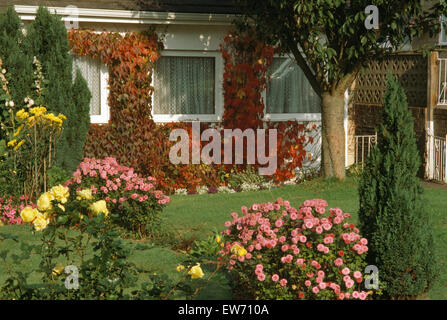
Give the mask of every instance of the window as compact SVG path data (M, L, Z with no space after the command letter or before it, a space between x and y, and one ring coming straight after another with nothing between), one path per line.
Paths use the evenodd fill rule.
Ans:
M161 58L157 61L154 74L154 97L153 112L154 120L159 122L168 121L184 121L191 120L212 121L219 120L223 103L220 98L221 92L218 85L223 74L222 69L219 65L220 61L217 53L207 52L164 52Z
M439 44L443 45L447 45L447 18L444 16L442 16L441 19L441 32L439 38Z
M321 103L320 99L311 86L309 82L300 68L293 59L285 58L274 58L272 63L269 68L268 75L270 78L267 88L266 95L266 118L273 120L287 120L291 119L304 120L317 120L321 119L320 110Z
M108 93L107 86L107 68L99 62L99 61L89 57L85 57L73 56L73 76L75 76L77 67L79 68L85 80L86 80L92 96L90 103L90 114L92 123L107 123L110 117L107 102L107 97Z

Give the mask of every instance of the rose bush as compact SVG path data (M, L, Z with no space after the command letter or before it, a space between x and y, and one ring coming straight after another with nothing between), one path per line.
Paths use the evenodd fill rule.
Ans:
M346 220L352 217L340 209L327 209L327 202L321 199L307 200L297 209L291 206L289 202L279 198L275 203L254 204L249 208L241 207L242 216L234 212L231 215L234 220L225 222L227 229L222 232L225 238L225 244L221 253L225 262L234 277L235 288L242 288L242 298L259 299L367 299L370 292L363 291L363 271L366 265L363 254L368 251L367 240L359 235L359 230Z
M165 205L170 202L170 198L161 191L156 188L157 183L155 178L151 177L144 178L135 173L133 169L118 164L116 159L108 157L104 159L95 159L85 158L74 173L72 178L65 183L65 186L70 186L72 196L77 198L92 199L99 201L104 200L111 213L112 221L124 229L138 234L140 237L148 235L151 227L159 220L159 214ZM96 204L97 207L102 205Z

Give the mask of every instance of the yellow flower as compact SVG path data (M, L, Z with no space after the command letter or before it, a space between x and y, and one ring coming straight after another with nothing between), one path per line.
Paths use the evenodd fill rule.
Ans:
M29 114L28 112L27 112L23 109L19 110L16 114L16 116L19 120L23 120L27 118L28 118Z
M24 125L25 124L23 124L19 126L17 130L14 134L13 137L16 137L18 134L19 136L19 134L22 129Z
M37 202L38 209L41 211L45 211L50 210L52 209L52 205L51 201L54 199L52 195L48 192L44 193L39 197L39 198Z
M60 275L65 268L63 267L65 266L57 265L56 267L52 269L52 274L55 275Z
M16 144L17 140L15 139L11 140L10 143L9 141L7 145L10 147L10 146L14 146Z
M104 200L100 200L96 202L95 202L90 205L90 209L93 213L97 214L104 213L106 217L109 213L109 212L107 208L106 201Z
M61 210L65 212L65 208L62 204L58 204L58 206Z
M237 254L238 254L238 251L242 248L238 245L236 244L232 246L230 250L232 252L230 253Z
M221 239L221 237L220 236L216 236L216 242L219 243L220 243Z
M292 289L295 290L297 289L297 286L296 285L292 285Z
M186 268L182 265L178 265L176 269L179 273L180 272L184 270Z
M55 186L49 191L53 198L63 204L64 204L67 202L69 195L69 188L61 185L57 185L59 186Z
M4 226L4 224L2 220L0 220L0 226Z
M65 115L61 114L60 113L57 117L62 120L63 120L67 119Z
M45 216L40 213L38 213L37 217L34 219L33 224L36 231L40 231L44 229L48 226L49 222L49 219L46 219Z
M85 199L86 200L92 200L93 198L92 194L92 190L90 189L83 189L85 190L80 190L76 192L77 196L77 200Z
M188 274L192 276L190 277L193 279L201 278L205 275L204 274L200 266L200 264L196 264L198 265L192 267L189 271Z
M23 138L14 148L14 150L17 150L25 141Z
M37 117L45 113L48 110L45 107L41 106L39 107L35 107L30 109L30 113L34 114Z
M34 116L32 116L28 118L26 122L26 123L29 127L33 127L36 123L37 122L37 118Z
M51 124L55 124L57 126L61 126L62 124L62 120L58 117L56 117L53 113L49 113L44 115L44 118L50 122L50 126Z
M245 256L247 254L247 250L244 248L240 248L237 253L239 257Z
M28 223L33 221L39 213L39 211L35 208L33 208L29 206L27 206L21 211L20 216L25 223Z

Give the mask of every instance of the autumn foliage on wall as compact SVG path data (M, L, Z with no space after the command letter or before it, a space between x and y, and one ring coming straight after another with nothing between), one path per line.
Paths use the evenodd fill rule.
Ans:
M169 161L169 151L174 143L169 140L171 130L179 128L187 129L191 138L192 123L179 122L156 125L151 116L153 87L151 86L154 67L160 56L162 44L155 32L121 34L110 32L97 33L83 30L71 30L69 34L69 41L73 54L80 56L87 56L97 59L108 66L109 72L108 85L109 89L108 102L110 110L110 122L102 125L93 124L90 129L84 151L85 156L98 158L115 157L120 164L134 168L139 174L155 176L164 191L171 192L179 188L185 188L192 192L199 186L217 187L224 181L223 176L235 167L230 165L181 164L176 166ZM309 130L302 124L295 122L264 122L264 105L262 93L267 83L267 69L273 58L273 48L257 42L249 37L231 33L225 40L221 50L225 65L224 82L224 114L221 128L241 129L254 128L278 129L277 155L279 167L273 177L278 183L294 177L294 168L301 167L303 161L307 155L304 146L311 141L306 135ZM201 132L211 125L206 123L201 123ZM246 165L239 165L235 170L243 170Z
M278 137L277 144L277 150L278 168L273 177L279 183L295 177L295 168L301 168L306 157L310 159L311 155L306 153L305 146L313 142L313 137L308 134L317 129L316 125L309 126L297 121L290 121L276 122L264 121L264 113L265 105L261 93L267 89L268 81L268 68L272 62L275 52L273 47L256 40L249 30L244 33L230 32L221 45L221 51L224 62L224 105L223 124L224 128L239 129L243 130L250 128L276 129Z

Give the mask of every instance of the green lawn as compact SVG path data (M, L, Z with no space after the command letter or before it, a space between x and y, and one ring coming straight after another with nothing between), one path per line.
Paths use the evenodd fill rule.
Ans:
M233 211L239 212L242 205L272 201L279 197L290 201L292 205L297 206L307 199L322 198L328 201L330 207L339 207L344 211L352 214L355 222L357 222L358 198L355 180L349 179L343 183L335 181L324 181L317 179L299 185L287 186L267 191L250 192L231 194L219 194L176 196L172 196L172 201L163 212L165 219L163 227L173 232L174 236L186 244L190 243L195 239L202 239L212 234L215 230L222 230L225 222ZM447 299L447 212L445 199L447 192L447 188L432 184L425 184L425 196L434 230L435 240L442 271L437 282L428 294L422 298L426 299ZM169 276L174 278L179 276L175 269L185 256L181 248L171 248L167 240L145 251L136 251L131 260L138 265L157 272L166 272ZM203 299L231 299L231 293L225 279L217 277L215 281L202 291L197 298ZM37 242L40 236L31 234L29 227L17 226L1 227L0 232L6 233L10 232L18 236L24 241ZM32 268L38 264L38 260L34 259L28 265L19 267ZM0 284L6 277L3 267L0 265ZM13 250L17 250L17 245L8 240L7 245ZM34 280L38 281L37 273ZM128 245L134 245L130 241Z

